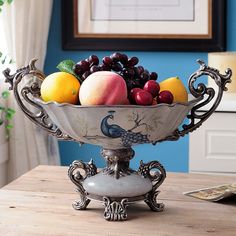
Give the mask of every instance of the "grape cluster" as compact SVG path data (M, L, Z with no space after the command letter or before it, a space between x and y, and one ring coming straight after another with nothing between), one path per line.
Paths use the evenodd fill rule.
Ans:
M133 57L129 58L126 54L116 52L111 55L103 57L101 64L99 64L99 59L96 55L92 55L88 58L80 61L75 65L73 69L75 74L80 77L83 81L91 74L98 71L113 71L117 73L123 77L126 83L128 91L129 92L134 88L143 88L146 82L150 80L156 80L158 76L156 72L150 72L142 66L138 65L139 61L138 57Z

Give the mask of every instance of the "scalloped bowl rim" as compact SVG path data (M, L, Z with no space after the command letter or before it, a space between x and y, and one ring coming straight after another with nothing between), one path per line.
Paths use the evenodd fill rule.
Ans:
M159 104L146 106L129 104L130 105L86 105L86 106L74 104L66 103L60 103L53 101L45 102L40 98L34 97L35 101L36 101L44 105L51 105L51 104L55 105L59 107L64 107L64 106L76 108L103 108L107 107L116 108L154 108L164 106L172 107L176 105L180 105L187 106L194 104L202 100L202 97L195 98L195 97L191 99L187 102L186 103L182 102L172 103L173 104L161 103Z

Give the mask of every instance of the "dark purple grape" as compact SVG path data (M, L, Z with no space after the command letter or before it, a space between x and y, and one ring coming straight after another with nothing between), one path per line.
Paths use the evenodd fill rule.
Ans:
M100 72L101 71L111 71L111 67L105 64L101 64L103 65L99 65Z
M150 75L150 80L157 80L158 76L159 75L155 72L152 72Z
M122 57L122 54L118 52L113 53L110 57L111 58L114 63L115 61L115 63L120 61Z
M99 64L99 60L97 56L95 55L90 55L88 60L90 64L90 66L94 65L98 65Z
M126 54L122 54L120 58L120 62L124 65L126 65L128 61L128 56Z
M122 71L123 76L128 79L132 79L134 77L135 73L133 69L131 68L124 68Z
M144 71L144 70L143 66L138 66L138 68L140 72L141 75Z
M77 64L76 63L73 67L73 70L76 75L80 76L83 72L81 65Z
M85 71L82 76L82 80L85 80L90 74L90 72L89 71Z
M147 81L148 83L148 80L143 80L141 79L138 81L142 89L143 87L144 86Z
M144 72L148 74L150 78L150 74L149 71L146 69L144 69Z
M122 71L122 67L121 64L117 63L112 64L112 68L111 66L112 70L113 70L117 72Z
M83 72L88 71L89 70L89 66L90 66L89 62L85 61L87 60L83 60L77 63L77 64L81 66L79 67L81 67Z
M103 61L104 64L110 66L112 64L112 60L109 56L105 56L102 61Z
M130 91L134 88L136 87L134 86L136 86L134 81L132 80L128 80L127 82L126 80L127 90Z
M137 78L134 82L134 87L139 88L143 88L143 83L138 79Z
M90 68L90 72L91 74L100 70L99 66L95 65L94 65Z
M132 67L138 64L139 60L137 57L131 57L133 58L129 58L128 61L128 66L131 67Z
M139 77L141 73L139 68L138 67L134 67L133 69L135 74L135 77Z
M150 76L149 75L148 73L144 71L140 76L140 80L143 82L141 83L146 82L148 81Z

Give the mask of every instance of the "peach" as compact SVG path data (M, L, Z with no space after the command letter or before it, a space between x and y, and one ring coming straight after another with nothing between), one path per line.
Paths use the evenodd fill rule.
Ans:
M131 105L129 99L127 98L122 105Z
M127 101L127 89L126 84L124 80L121 76L116 73L108 71L100 71L92 74L88 76L82 84L80 88L79 97L81 105L118 105L125 104Z

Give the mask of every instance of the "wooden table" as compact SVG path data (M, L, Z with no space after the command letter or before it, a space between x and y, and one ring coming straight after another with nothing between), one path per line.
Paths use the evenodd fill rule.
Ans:
M142 203L137 203L128 207L128 221L120 222L108 222L103 219L103 213L104 207L98 202L91 202L86 211L77 211L72 208L71 203L78 198L78 194L73 192L74 187L67 177L67 167L59 167L39 166L11 183L0 190L0 235L5 236L50 235L48 236L83 235L101 235L118 236L122 235L133 236L146 235L151 236L156 235L160 236L175 235L187 236L196 235L218 235L223 236L236 235L236 202L232 202L227 204L213 203L189 197L182 194L185 191L227 183L236 182L236 176L221 176L175 173L168 173L167 178L160 189L161 191L159 198L166 206L164 212L159 213L150 211L146 204Z

